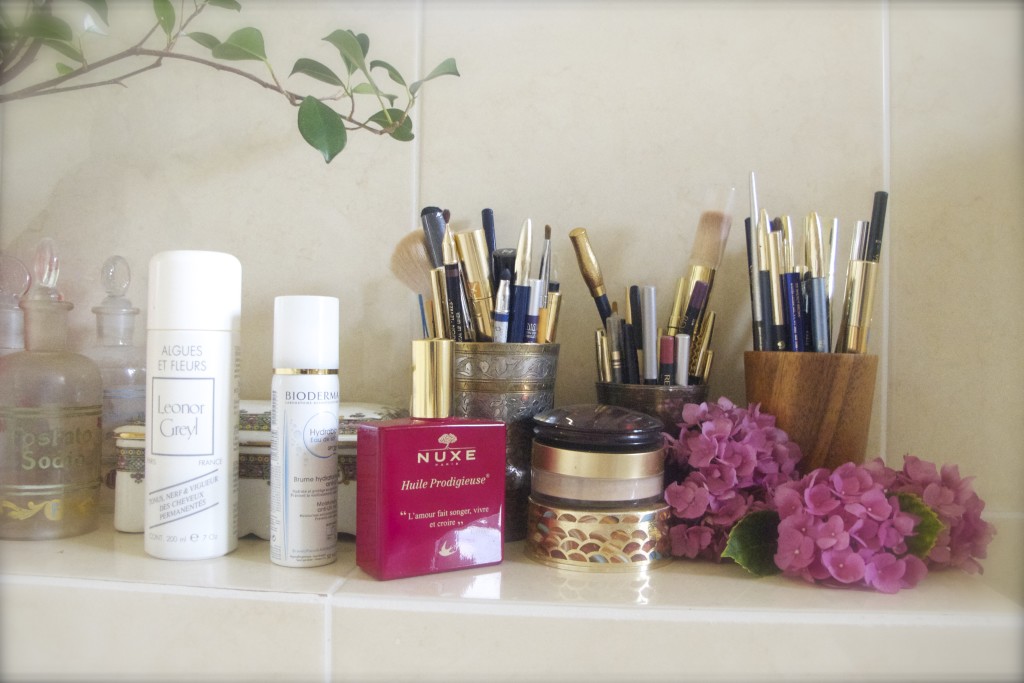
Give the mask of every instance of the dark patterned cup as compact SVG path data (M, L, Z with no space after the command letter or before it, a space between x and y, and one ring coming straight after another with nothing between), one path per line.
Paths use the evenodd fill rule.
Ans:
M502 420L506 425L506 491L504 536L506 541L521 540L526 537L528 499L531 487L532 416L553 407L559 344L458 342L454 346L453 373L453 412L456 416Z

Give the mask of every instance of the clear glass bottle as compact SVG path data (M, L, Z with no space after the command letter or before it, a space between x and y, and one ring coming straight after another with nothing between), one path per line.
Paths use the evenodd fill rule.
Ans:
M100 369L103 386L102 421L103 439L101 457L101 475L103 483L100 494L100 510L107 513L113 510L118 456L115 431L118 427L145 423L145 395L146 379L144 346L135 346L135 320L140 310L124 295L131 281L131 271L128 263L122 256L114 255L105 260L99 274L107 296L92 311L96 317L96 342L82 354L92 359Z
M24 319L23 312L19 306L19 301L28 289L31 279L27 269L21 261L10 255L0 253L0 357L24 349Z
M96 529L100 472L102 382L99 370L93 360L66 350L67 316L73 305L64 300L57 288L59 262L52 241L45 238L38 247L34 267L35 281L20 302L25 318L25 349L2 357L0 368L0 538L33 540L59 538L81 534Z

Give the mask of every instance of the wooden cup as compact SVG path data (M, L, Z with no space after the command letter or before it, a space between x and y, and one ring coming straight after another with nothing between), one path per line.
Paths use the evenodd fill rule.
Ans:
M875 355L839 353L779 352L744 352L746 395L748 403L761 403L761 410L776 416L776 425L800 446L803 456L798 468L804 473L822 467L833 469L846 462L863 463L869 430L878 359Z

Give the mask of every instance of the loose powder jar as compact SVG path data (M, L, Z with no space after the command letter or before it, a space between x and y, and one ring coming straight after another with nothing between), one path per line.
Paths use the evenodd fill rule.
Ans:
M531 557L549 566L588 571L637 571L659 566L670 561L668 530L669 508L663 501L664 446L662 421L642 413L617 406L586 404L557 408L536 415L533 420L532 479L528 515L527 552Z

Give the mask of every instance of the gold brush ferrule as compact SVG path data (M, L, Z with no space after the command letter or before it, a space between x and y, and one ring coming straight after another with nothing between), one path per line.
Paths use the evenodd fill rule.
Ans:
M863 354L867 352L869 330L872 316L877 268L877 262L862 260L854 260L849 263L846 294L844 301L843 321L845 325L840 331L840 337L838 341L838 350L842 352Z
M478 340L487 342L493 338L493 294L491 284L490 269L488 264L486 236L482 228L467 232L461 232L454 235L458 255L463 265L463 274L467 295L471 309Z
M666 329L666 333L673 336L679 333L681 327L684 302L688 300L687 292L689 291L688 278L684 276L678 279L675 296Z
M710 344L713 334L716 315L714 311L708 311L704 324L700 327L697 337L696 342L692 347L689 362L689 374L693 377L700 377L700 369L706 362L706 357L710 348Z
M606 295L603 279L598 262L589 242L588 236L585 228L575 228L569 233L577 258L580 270L584 280L588 287L591 294L595 298Z

